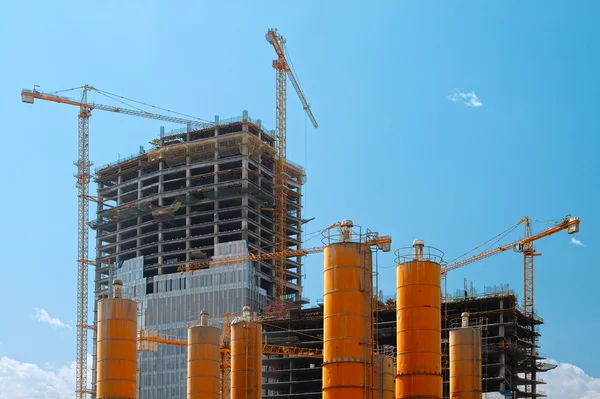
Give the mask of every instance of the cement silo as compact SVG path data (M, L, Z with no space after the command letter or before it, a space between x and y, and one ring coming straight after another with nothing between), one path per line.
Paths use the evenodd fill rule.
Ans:
M188 346L187 389L187 399L220 399L220 329L208 325L208 311L202 310L200 314L200 324L188 328Z
M373 360L372 323L372 257L370 247L364 243L360 234L354 236L352 221L346 220L341 224L339 242L328 242L324 249L324 320L322 380L323 399L361 398L369 398L374 385L372 364Z
M136 399L136 355L137 333L137 304L133 300L122 298L122 280L113 280L114 298L101 299L98 303L97 334L97 379L96 398L101 399Z
M393 399L395 394L395 375L394 361L393 357L380 354L376 354L374 358L373 370L374 378L374 382L373 399Z
M450 330L449 341L450 371L449 369L450 391L450 399L481 399L482 395L482 367L481 344L481 331L480 329L469 326L469 313L462 313L462 324L461 328Z
M262 399L262 325L253 319L249 307L245 306L243 309L243 315L233 320L231 324L231 388L230 395L231 399Z
M441 349L441 276L440 267L441 253L430 247L425 248L423 240L415 240L410 255L402 255L401 250L397 252L398 257L396 298L397 302L397 360L396 383L396 398L442 398Z

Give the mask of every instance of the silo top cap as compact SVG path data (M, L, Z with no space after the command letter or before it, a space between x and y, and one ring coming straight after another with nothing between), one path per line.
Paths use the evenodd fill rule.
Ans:
M248 306L244 306L243 309L243 316L248 322L251 314L251 308Z
M416 246L424 246L424 241L420 239L415 239L413 242L413 247Z
M231 325L232 325L243 322L250 322L251 320L251 308L248 306L244 306L242 309L242 316L237 317L232 320Z

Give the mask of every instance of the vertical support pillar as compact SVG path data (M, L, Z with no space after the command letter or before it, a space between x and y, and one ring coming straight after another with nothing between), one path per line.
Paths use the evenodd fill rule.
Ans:
M162 223L157 222L158 224L158 253L157 260L158 266L158 274L161 275L162 273L163 257L163 246L162 244L164 239L163 234L163 228ZM164 174L159 172L158 195L158 206L161 207L164 205L163 198L162 194L164 193ZM160 159L159 164L159 171L163 171L165 169L165 161ZM164 129L161 129L161 133L164 133Z
M141 230L140 226L142 221L142 216L138 215L136 217L137 222L136 229L136 257L139 257L141 254L140 246L141 248ZM139 168L137 172L137 197L138 201L143 199L142 192L142 173L141 160L137 160Z
M249 175L248 171L249 167L249 154L248 137L249 136L245 135L242 141L242 155L243 153L242 162L242 188L243 192L242 197L242 227L241 225L243 235L242 239L248 241L248 197L247 190L249 186L249 181L248 183ZM247 132L247 125L244 125L246 129Z
M186 216L185 235L186 239L185 243L186 247L186 261L191 261L191 244L190 240L191 234L191 220L190 216L191 210L191 206L188 204L186 204ZM191 176L191 170L192 162L191 157L187 151L186 156L186 163L185 168L186 176L185 181L187 192L188 197L189 195L189 190L192 185L190 180Z
M506 374L505 363L505 352L500 350L499 360L500 366L499 373L499 377L502 379L500 383L500 390L505 390L506 388L505 378ZM499 321L500 325L499 328L499 335L506 344L505 330L504 324L504 311L503 313L504 306L504 302L501 298L499 306L500 310Z
M215 222L213 226L214 238L214 243L215 247L219 242L219 239L218 235L219 231L219 222L220 218L219 211L219 202L217 197L213 198L214 208L214 214ZM216 186L219 182L219 177L218 173L220 169L220 166L218 162L216 162L213 167L214 174L213 177L213 182ZM218 160L218 153L219 149L217 144L215 151L216 151L216 157ZM218 186L217 188L216 188L218 193Z

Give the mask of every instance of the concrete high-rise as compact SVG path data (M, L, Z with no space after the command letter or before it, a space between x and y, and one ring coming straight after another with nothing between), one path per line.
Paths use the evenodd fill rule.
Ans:
M275 289L274 260L221 266L180 276L177 272L181 265L225 256L274 252L275 243L273 179L275 157L274 134L264 129L259 120L251 120L245 111L243 116L209 124L199 130L180 129L167 134L161 129L160 138L152 141L153 149L96 169L99 201L96 220L89 223L96 232L96 258L95 289L96 299L108 297L111 289L109 282L116 277L123 280L126 291L140 303L140 327L157 330L162 334L184 327L205 308L213 315L238 311L246 304L259 312L274 301ZM138 363L141 376L138 389L141 398L185 397L185 348L161 346L156 353L142 353ZM304 169L288 161L287 176L287 243L289 248L300 248L302 241L302 187L305 181ZM302 304L302 267L300 258L289 258L286 263L286 300Z

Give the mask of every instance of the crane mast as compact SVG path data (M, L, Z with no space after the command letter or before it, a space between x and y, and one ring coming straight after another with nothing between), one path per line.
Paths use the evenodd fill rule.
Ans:
M88 323L88 265L96 264L88 259L89 232L87 223L89 219L89 194L90 172L91 165L89 155L89 119L92 113L87 105L87 86L83 91L78 120L78 153L76 183L78 191L78 244L77 313L77 318L76 391L77 398L82 398L88 393L87 386L87 331L90 327Z
M286 62L281 47L285 42L283 37L277 36L274 41L276 48L280 48L278 52L278 59L273 62L273 66L276 71L276 155L277 153L275 168L275 196L276 204L275 208L276 246L275 251L280 253L284 251L287 246L287 236L286 231L287 217L287 203L286 153ZM275 259L276 299L276 308L279 312L283 307L284 299L286 292L286 259L282 258Z
M83 399L86 395L95 393L87 387L87 331L95 328L88 324L88 272L87 267L97 265L94 261L88 259L89 232L87 223L89 218L89 201L96 199L89 196L89 186L91 178L91 164L89 154L89 120L92 110L96 109L116 113L147 118L169 122L186 124L190 127L202 128L211 125L199 121L133 110L88 102L87 96L89 91L101 91L91 86L87 85L79 87L84 90L80 101L52 94L43 93L37 90L22 90L21 94L22 102L32 104L37 99L75 106L79 107L78 122L78 159L75 163L77 167L76 180L76 185L78 192L78 245L77 268L77 300L76 375L76 399Z
M315 128L319 127L310 108L310 107L287 61L284 50L285 38L277 33L277 29L269 29L266 35L266 39L273 47L278 57L272 64L276 72L276 153L274 187L276 204L275 209L275 252L283 253L287 247L286 217L287 213L287 183L286 142L286 76L289 77L302 103L303 107ZM275 296L276 310L281 311L284 307L284 299L286 292L286 258L278 257L275 260Z

